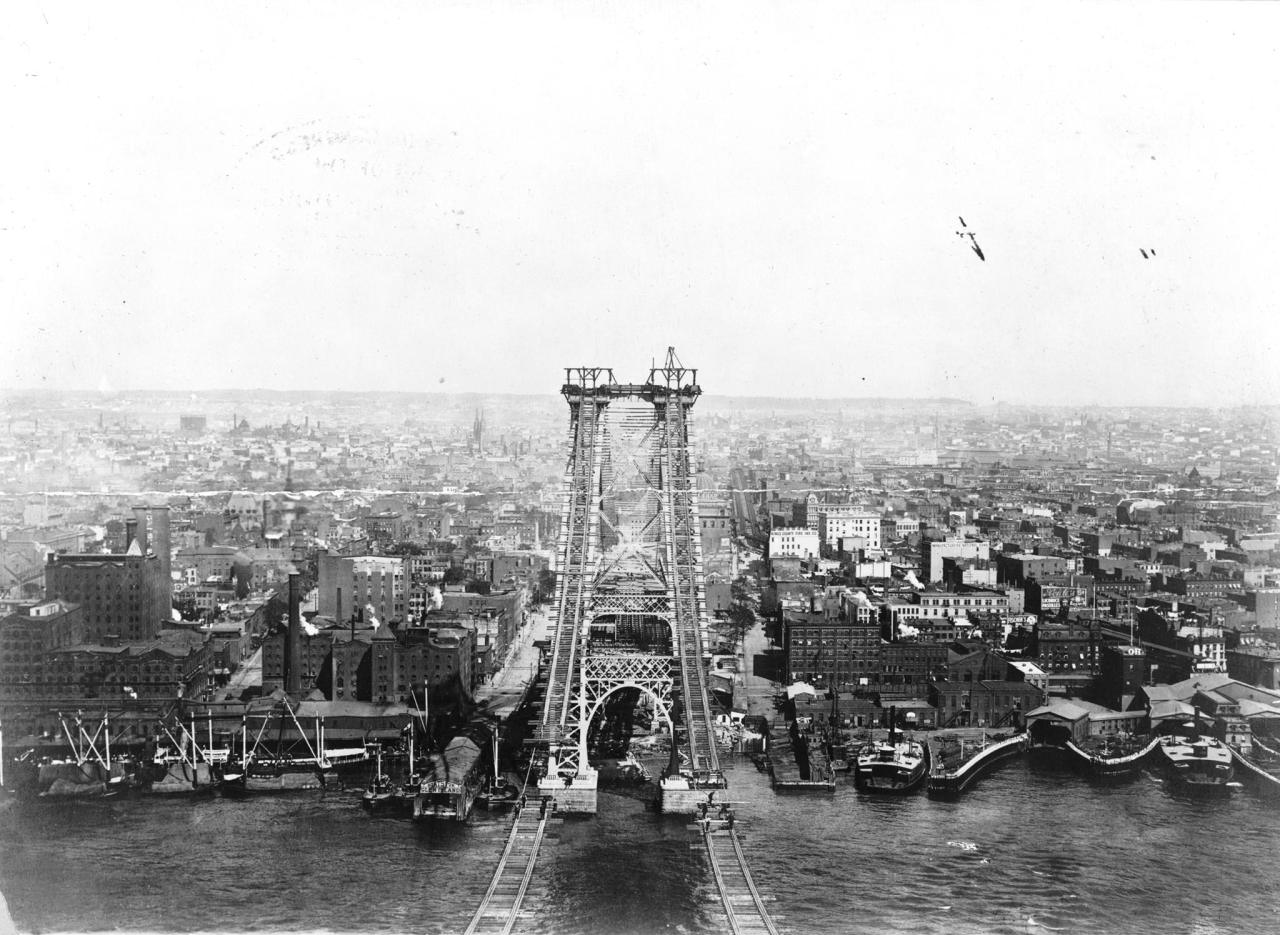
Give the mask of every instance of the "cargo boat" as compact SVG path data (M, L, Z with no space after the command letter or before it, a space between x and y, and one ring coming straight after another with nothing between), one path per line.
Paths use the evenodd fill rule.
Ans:
M314 727L314 744L286 699L280 702L288 719L275 710L256 715L246 715L241 728L241 748L238 759L224 763L221 789L230 794L296 791L328 788L341 785L336 769L340 765L357 765L370 759L367 746L332 749L326 748L323 719L316 717ZM251 748L249 742L250 716L263 718ZM275 727L276 742L272 751L266 751L263 739ZM286 726L291 723L293 729L286 743Z
M421 778L414 796L412 817L416 820L437 819L464 821L469 816L486 775L485 751L489 743L489 729L483 725L475 725L467 733L454 737L442 752L429 755L426 759L426 769Z
M112 757L112 740L109 716L104 713L92 731L79 714L72 717L60 716L61 727L72 753L70 758L43 757L37 765L36 782L41 798L87 797L116 795L135 786L138 765L131 755ZM71 728L72 721L75 727L74 734Z

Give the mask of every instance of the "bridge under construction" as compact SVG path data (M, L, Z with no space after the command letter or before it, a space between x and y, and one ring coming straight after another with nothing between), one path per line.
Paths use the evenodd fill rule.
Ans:
M531 930L535 914L525 907L549 826L558 813L596 813L598 773L590 764L588 742L592 720L615 691L638 689L651 703L671 738L671 759L659 785L662 811L700 815L693 827L707 856L717 895L715 911L727 932L777 935L778 931L753 880L723 791L728 787L719 762L706 679L706 613L697 492L691 464L690 411L701 392L695 369L684 367L670 348L662 367L653 366L644 384L620 384L609 367L568 367L562 391L570 408L567 469L560 536L555 630L552 634L546 692L535 740L546 747L546 768L537 785L537 800L518 808L493 877L466 931L470 935Z
M598 775L589 762L588 735L592 719L613 692L635 688L648 697L672 738L672 762L661 781L661 807L666 811L692 813L711 791L726 787L717 752L705 672L707 621L696 484L691 467L691 409L700 394L696 369L685 368L671 349L662 367L654 366L643 384L620 384L609 367L568 367L562 392L570 408L567 469L560 536L555 629L551 641L547 690L537 737L548 749L547 768L539 783L539 795L551 798L560 812L595 812Z

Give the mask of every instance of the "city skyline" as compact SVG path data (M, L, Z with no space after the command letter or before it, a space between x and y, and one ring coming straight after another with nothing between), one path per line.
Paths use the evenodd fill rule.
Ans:
M328 7L295 18L285 7L175 16L167 11L6 10L6 120L26 146L5 155L0 271L9 299L2 383L14 390L52 386L80 390L279 389L555 393L565 362L612 366L623 380L642 378L651 359L672 344L717 395L791 398L955 398L985 404L1230 406L1280 403L1268 269L1280 239L1260 207L1277 188L1267 162L1274 141L1255 96L1273 70L1275 10L1263 5L1028 8L962 4L891 9L816 7L782 17L768 5L575 12L536 4L516 9L394 5L356 19Z

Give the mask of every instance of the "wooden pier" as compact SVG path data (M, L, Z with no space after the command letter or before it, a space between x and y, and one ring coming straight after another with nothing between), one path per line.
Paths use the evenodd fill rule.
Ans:
M808 767L807 776L801 772L798 753L787 730L774 728L770 735L768 756L772 785L775 791L813 791L824 792L835 791L835 775L830 769L825 756L816 742L808 744Z
M931 750L932 768L928 778L928 795L937 797L956 796L966 789L989 767L1006 758L1023 753L1028 747L1029 739L1027 733L1021 733L993 743L985 743L978 749L963 755L963 759L957 762L954 757L947 756L938 741L931 739L930 743L939 745Z

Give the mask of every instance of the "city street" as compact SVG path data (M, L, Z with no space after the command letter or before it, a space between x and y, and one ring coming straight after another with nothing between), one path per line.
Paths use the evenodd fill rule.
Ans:
M756 675L754 671L755 656L769 651L771 644L765 633L763 621L757 616L756 624L744 635L741 664L741 671L746 694L747 713L751 715L762 715L772 720L776 715L773 702L774 695L780 690L777 684L767 678Z
M222 701L230 697L238 697L243 690L251 686L260 686L262 682L262 659L263 651L261 645L230 677L227 685L214 694L214 701Z
M509 651L505 663L492 679L478 688L475 698L493 715L504 718L516 708L528 682L536 673L539 651L534 645L535 641L545 639L550 625L549 608L538 608L528 612L525 624Z

